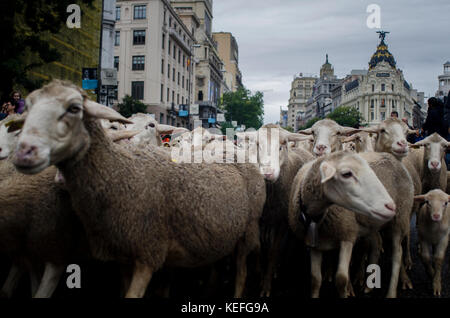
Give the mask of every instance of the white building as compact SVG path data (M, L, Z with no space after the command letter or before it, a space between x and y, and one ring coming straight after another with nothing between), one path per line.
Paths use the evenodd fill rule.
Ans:
M189 127L189 121L185 111L188 103L193 100L193 82L194 75L191 60L194 41L193 29L187 28L175 11L168 0L116 0L116 17L114 66L118 69L118 95L119 103L125 95L130 95L134 98L143 101L147 106L147 112L155 114L155 119L162 123L177 126Z
M436 94L436 97L443 99L444 96L447 96L450 90L450 61L447 61L443 66L444 70L443 74L438 77L439 86L438 90Z
M392 111L397 111L400 118L407 118L410 124L413 125L413 114L414 102L412 98L412 87L404 78L402 71L396 67L396 62L393 56L389 51L386 43L384 42L385 32L380 33L381 40L369 63L369 69L366 74L358 71L346 77L342 86L341 101L341 106L352 106L358 109L362 114L365 122L371 125L376 125L390 116Z

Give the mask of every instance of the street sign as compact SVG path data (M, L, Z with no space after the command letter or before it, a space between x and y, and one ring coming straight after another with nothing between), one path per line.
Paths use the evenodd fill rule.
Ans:
M237 121L232 121L232 126L235 127L237 126Z
M199 113L199 105L197 104L192 104L190 107L190 113L193 115L198 115Z
M221 113L218 113L217 116L217 122L225 122L225 115Z
M188 115L188 111L186 110L180 110L179 113L179 117L187 117Z
M208 123L215 123L216 121L216 119L214 118L208 118Z
M98 81L97 68L82 68L82 88L87 90L92 89L96 89L98 86Z
M108 86L116 86L117 84L117 70L113 68L111 69L102 69L101 72L101 81L102 85Z
M199 121L199 116L192 116L193 120L195 121Z

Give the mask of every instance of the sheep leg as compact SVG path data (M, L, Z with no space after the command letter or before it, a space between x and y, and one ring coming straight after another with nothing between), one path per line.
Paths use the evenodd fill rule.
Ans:
M394 232L392 239L392 267L391 278L387 298L397 298L397 289L400 270L401 265L402 261L402 255L401 236L399 232Z
M406 272L406 267L402 262L400 270L400 280L402 283L402 289L404 290L409 289L413 289L413 286L411 281L409 277Z
M349 283L349 268L352 252L353 247L353 243L348 241L343 241L340 243L339 262L338 267L336 275L336 285L340 298L348 298L348 292L347 288Z
M420 256L424 265L426 269L428 274L432 277L434 276L434 271L431 260L431 253L429 244L425 242L421 242L420 245Z
M404 258L404 265L406 270L411 270L412 266L411 248L410 241L410 235L408 232L406 243L406 254Z
M57 286L64 271L65 266L61 265L57 265L52 263L47 262L45 265L45 270L38 289L33 298L50 298L55 290Z
M24 272L24 269L15 263L13 263L11 267L6 280L2 287L1 291L0 292L0 298L11 298L14 291L16 289L20 279Z
M322 274L321 270L322 260L322 252L316 249L311 249L311 297L314 298L319 298L321 284L322 282Z
M433 289L433 294L436 296L441 296L441 278L442 266L446 251L448 243L448 239L446 235L438 244L436 247L433 259L434 265Z
M141 262L136 261L134 270L132 276L131 283L125 297L128 298L142 298L146 291L148 285L152 277L153 271L148 265L140 263Z
M274 229L275 233L274 234L274 238L273 242L269 243L270 244L268 254L268 261L266 270L263 281L263 285L260 297L270 297L272 282L276 266L278 263L280 247L284 237L282 232Z

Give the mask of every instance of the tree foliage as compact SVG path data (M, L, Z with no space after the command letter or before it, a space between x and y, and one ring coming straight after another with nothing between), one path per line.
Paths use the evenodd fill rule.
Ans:
M349 106L342 106L337 108L331 113L325 117L336 121L339 125L344 126L358 128L360 127L363 120L363 116L356 108ZM311 127L318 121L323 119L319 117L315 117L310 120L303 126L298 129L301 130L306 129Z
M339 125L344 126L356 128L359 128L363 119L362 114L355 108L351 106L343 106L336 108L332 113L327 116L327 118L335 120Z
M290 132L294 132L294 130L291 126L287 126L285 127L281 127Z
M130 95L125 95L122 102L117 105L119 110L118 111L121 115L127 118L131 117L133 114L138 113L145 113L147 109L147 107L145 104L138 100L133 99Z
M40 81L29 79L26 74L29 70L47 63L58 61L61 57L60 53L55 49L50 47L48 42L43 35L47 33L57 33L66 21L68 16L66 11L69 4L75 3L82 4L80 3L92 4L93 0L35 0L31 1L27 0L2 0L0 3L0 9L2 13L2 19L0 19L0 28L2 31L0 55L0 68L2 71L2 76L0 80L0 99L4 99L10 94L14 87L18 86L23 87L28 90L32 90L42 85Z
M264 106L263 93L259 91L252 95L250 91L244 88L240 88L235 92L228 92L223 94L220 107L225 111L225 117L227 122L236 121L238 125L244 125L248 128L252 128L259 129L263 124Z

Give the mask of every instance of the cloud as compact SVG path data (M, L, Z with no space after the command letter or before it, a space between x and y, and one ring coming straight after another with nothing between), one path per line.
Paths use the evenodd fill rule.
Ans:
M379 40L375 29L369 29L366 25L368 14L366 10L368 5L375 2L380 6L382 28L392 32L386 37L389 49L396 59L398 67L403 70L406 80L416 88L428 95L436 93L438 83L437 76L443 72L442 64L450 58L450 43L449 39L450 21L448 15L450 4L449 0L400 0L396 1L382 0L323 0L317 1L295 0L214 0L213 16L213 31L231 31L239 43L239 63L243 76L243 82L252 91L259 90L264 92L265 110L265 122L274 122L279 120L279 106L287 107L293 74L304 73L318 74L327 52L338 77L343 77L353 69L367 69L370 58L375 51Z

